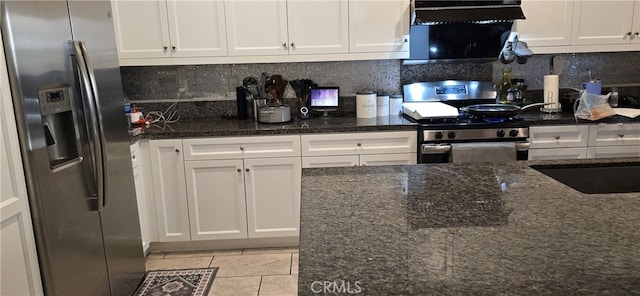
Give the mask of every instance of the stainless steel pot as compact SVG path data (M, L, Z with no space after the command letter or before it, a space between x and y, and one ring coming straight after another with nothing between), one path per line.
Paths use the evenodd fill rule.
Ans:
M264 123L278 123L289 122L291 119L291 111L289 106L285 105L273 106L268 105L266 106L259 107L258 114L258 121Z

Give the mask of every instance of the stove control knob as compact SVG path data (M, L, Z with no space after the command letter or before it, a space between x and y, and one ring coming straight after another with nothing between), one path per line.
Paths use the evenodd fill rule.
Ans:
M509 132L509 136L512 137L516 137L518 134L519 133L518 130L512 130Z
M456 136L455 132L451 131L449 133L448 131L447 137L451 139L454 139Z
M497 136L501 138L505 136L505 131L501 129L499 129L496 133Z
M443 136L442 132L438 132L435 134L435 138L439 140L443 138Z

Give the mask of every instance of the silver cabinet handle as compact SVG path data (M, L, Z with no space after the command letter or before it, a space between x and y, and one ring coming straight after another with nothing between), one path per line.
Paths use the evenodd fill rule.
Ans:
M402 41L405 43L409 42L408 41L408 39L406 38Z
M560 136L554 136L555 139L558 140L560 139Z
M251 170L248 168L246 168L245 171L248 172Z
M285 48L287 48L287 43L282 43L282 46Z
M172 51L174 51L175 53L176 49L176 46L174 46L176 45L172 46Z
M82 98L86 109L87 129L89 136L89 144L92 163L92 177L86 176L87 183L92 192L90 198L97 198L97 211L101 211L107 204L105 197L105 184L106 158L104 154L103 149L106 145L100 124L101 120L99 110L98 103L97 83L95 79L95 74L91 65L84 41L69 41L72 48L75 61L79 74L80 84L84 91Z
M242 170L239 168L237 168L237 172L240 173Z
M630 31L626 33L627 36L631 36L632 34L632 32Z
M291 47L295 47L295 43L292 42L290 45Z
M244 151L245 148L241 146L240 149L242 151Z
M168 46L163 46L163 50L165 53L168 49Z
M361 143L357 143L357 146L360 147L363 145Z
M176 153L180 153L180 149L176 148L175 151Z
M619 138L623 138L624 136L624 134L623 133L619 133L618 136Z
M132 155L131 158L135 160L136 156L135 158L135 155Z

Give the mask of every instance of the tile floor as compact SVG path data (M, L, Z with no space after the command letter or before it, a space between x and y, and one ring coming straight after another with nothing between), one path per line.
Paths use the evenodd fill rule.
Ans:
M152 253L147 256L145 265L147 270L191 268L219 267L210 291L209 296L222 296L226 295L241 296L247 295L258 296L279 295L277 296L297 295L298 263L298 248L265 248L263 249L246 249L190 252Z

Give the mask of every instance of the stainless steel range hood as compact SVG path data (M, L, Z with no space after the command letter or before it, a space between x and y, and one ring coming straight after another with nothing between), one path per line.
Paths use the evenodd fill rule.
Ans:
M484 0L443 1L439 0L415 0L413 3L413 25L424 25L448 23L452 22L461 23L471 22L472 23L482 23L512 21L516 19L526 19L520 6L521 0L504 0L500 1Z

